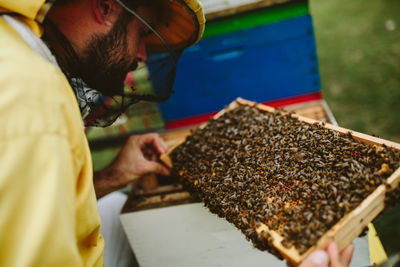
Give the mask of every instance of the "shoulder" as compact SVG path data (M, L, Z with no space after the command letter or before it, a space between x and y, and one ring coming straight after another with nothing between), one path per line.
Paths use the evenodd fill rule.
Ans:
M73 124L78 124L74 126L82 127L79 109L73 92L64 76L57 68L35 53L16 33L8 29L4 22L0 24L0 34L4 34L0 41L0 122L2 126L0 129L0 138L6 129L7 135L28 133L47 132L66 135L69 127Z

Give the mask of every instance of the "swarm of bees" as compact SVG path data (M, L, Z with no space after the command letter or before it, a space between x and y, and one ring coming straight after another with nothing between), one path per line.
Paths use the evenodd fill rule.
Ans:
M287 248L295 247L301 255L317 242L320 237L344 216L356 207L395 170L400 166L400 154L398 150L383 146L370 146L355 140L350 133L346 135L327 129L319 124L309 124L299 121L291 115L277 111L272 114L247 105L242 105L224 114L217 119L211 119L204 128L198 129L170 154L174 164L173 173L181 178L184 184L203 201L210 211L234 224L258 249L267 250L280 257L279 252L272 247L271 237L268 233L255 231L260 224L264 224L284 237L282 245Z

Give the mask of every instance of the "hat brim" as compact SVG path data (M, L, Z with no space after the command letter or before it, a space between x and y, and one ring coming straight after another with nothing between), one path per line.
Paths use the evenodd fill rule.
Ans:
M164 12L167 12L164 17L159 19L162 20L154 26L154 28L166 42L171 50L175 50L184 48L194 44L201 38L204 30L205 19L201 3L197 0L166 0L166 4ZM167 49L160 39L155 34L151 34L146 37L146 47L148 51L161 52L166 51Z

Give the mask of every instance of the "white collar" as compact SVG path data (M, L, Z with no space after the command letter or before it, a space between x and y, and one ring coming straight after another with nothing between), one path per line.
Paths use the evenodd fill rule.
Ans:
M2 17L7 23L15 29L24 40L36 53L49 62L55 66L60 70L61 70L54 56L50 50L44 42L37 36L32 32L30 28L23 23L11 16L3 13Z

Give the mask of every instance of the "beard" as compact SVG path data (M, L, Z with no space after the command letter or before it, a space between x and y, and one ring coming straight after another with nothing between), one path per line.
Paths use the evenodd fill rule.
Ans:
M128 72L137 68L138 63L133 57L129 56L127 45L127 25L133 18L124 12L119 17L109 33L103 36L94 36L92 37L83 53L79 58L79 66L75 66L75 74L85 82L87 86L98 91L107 96L123 95L124 81Z

